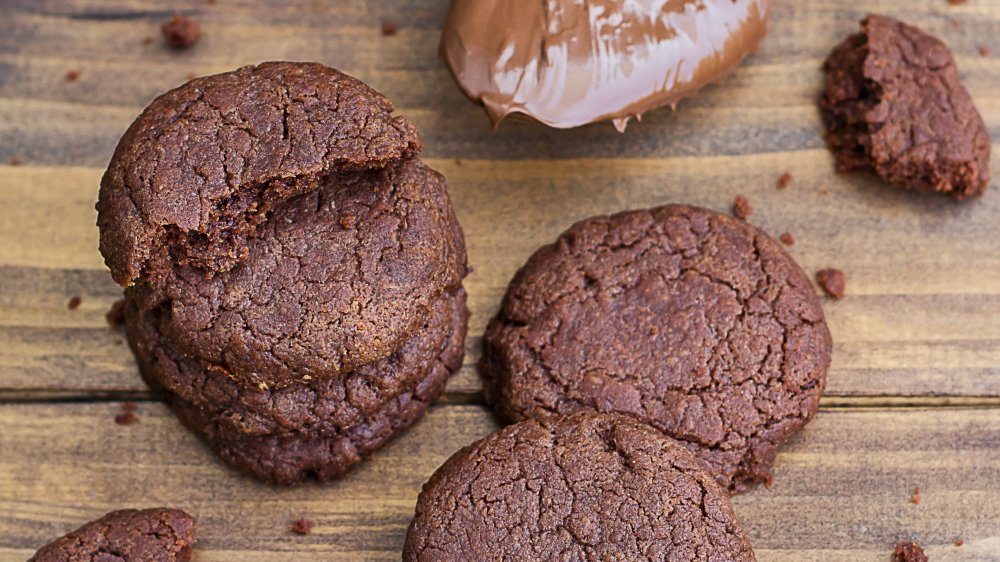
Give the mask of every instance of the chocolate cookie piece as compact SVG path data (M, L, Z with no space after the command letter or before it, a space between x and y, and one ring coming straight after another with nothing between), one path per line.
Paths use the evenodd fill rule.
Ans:
M442 352L450 359L462 348L467 314L464 289L439 298L412 338L390 357L358 368L342 376L317 378L278 389L259 389L238 384L229 378L219 366L183 356L158 331L161 321L159 310L140 312L131 298L126 310L126 335L139 360L143 376L152 386L163 389L196 407L212 419L218 433L226 435L290 435L304 433L327 436L336 436L365 421L402 393L410 390L442 364Z
M233 269L206 279L202 271L192 266L179 266L170 271L159 289L137 284L132 290L142 309L161 308L160 330L181 352L212 364L246 386L279 387L301 379L332 378L388 356L401 347L443 292L458 287L467 270L463 234L452 210L443 177L416 161L408 161L376 171L356 172L327 176L318 189L278 205L253 239L248 240L246 259Z
M756 560L726 495L691 454L674 441L649 426L620 415L581 413L570 416L524 421L505 428L455 453L424 485L404 544L403 561L460 560L601 560L660 561L722 560L737 562Z
M161 508L143 510L126 509L112 512L95 521L89 523L38 550L29 562L97 561L102 562L185 562L190 560L195 539L194 532L194 520L181 510Z
M826 88L820 101L820 107L827 129L826 139L841 171L864 169L873 171L889 184L922 192L942 192L961 200L981 194L989 183L990 135L967 90L961 85L953 56L942 42L918 29L886 16L870 15L861 24L861 32L849 37L835 48L824 65L827 76Z
M246 242L277 204L297 195L315 190L321 177L335 172L379 169L417 154L422 144L413 124L393 114L392 102L359 81L320 64L273 62L191 81L155 99L124 134L103 177L97 206L101 250L116 282L128 287L139 279L154 281L171 270L174 263L190 265L211 274L230 270L246 256Z
M178 417L220 455L223 461L263 480L288 486L312 478L322 481L337 479L422 417L431 403L443 391L449 377L461 367L468 315L463 289L445 298L425 327L394 356L377 364L363 367L340 381L297 383L281 391L270 392L246 390L212 369L197 375L204 366L194 359L179 357L159 337L146 342L150 330L135 317L136 307L127 307L128 334L144 377L151 385L167 393ZM204 386L183 388L188 400L164 387L168 380L176 392L188 381Z
M777 242L746 222L699 208L673 205L579 221L552 244L540 248L517 273L496 316L487 327L480 364L487 399L508 421L585 410L626 413L650 424L682 442L706 463L721 485L736 492L748 481L766 480L777 448L813 416L824 386L832 343L816 293L807 277Z

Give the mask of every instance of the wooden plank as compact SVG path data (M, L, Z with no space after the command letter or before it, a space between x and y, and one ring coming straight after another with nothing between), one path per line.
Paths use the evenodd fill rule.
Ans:
M465 367L449 387L453 393L477 393L480 385L474 367L482 328L493 314L513 273L538 245L548 242L575 220L593 214L674 201L693 203L726 212L736 193L746 194L756 209L750 220L775 235L787 229L797 236L791 251L809 273L829 265L844 269L849 278L847 299L825 302L835 346L827 396L1000 396L1000 255L995 251L1000 232L1000 197L994 192L966 206L887 190L865 177L831 178L829 155L821 149L794 153L622 160L526 161L428 160L447 175L457 211L465 229L474 272L467 281L472 313ZM101 171L94 168L7 167L0 175L0 205L8 215L0 229L0 390L144 390L120 335L107 329L103 315L120 293L107 274L98 251L93 202ZM774 189L774 180L785 169L796 178L787 190ZM74 294L82 297L82 307L70 312L65 305Z
M104 512L118 507L168 504L187 509L199 519L199 561L316 559L331 560L397 560L419 487L452 452L493 430L496 424L486 411L474 406L436 406L426 420L343 481L334 485L279 489L260 485L223 467L159 404L140 404L138 425L121 428L111 421L119 405L105 404L7 405L0 407L0 559L0 561L24 560L35 547ZM735 505L761 561L884 561L896 540L914 539L928 546L932 560L994 560L1000 546L1000 489L995 485L1000 479L1000 409L891 410L887 411L822 411L815 421L778 456L772 489L760 487L736 498ZM302 516L317 523L312 536L291 536L286 524ZM922 489L920 505L909 502L915 485ZM960 536L966 544L959 549L951 543Z

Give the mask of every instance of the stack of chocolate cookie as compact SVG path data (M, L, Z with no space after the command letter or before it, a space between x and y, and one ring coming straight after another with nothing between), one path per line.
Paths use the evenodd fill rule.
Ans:
M462 280L467 271L464 239L447 194L444 178L416 159L422 144L413 124L394 114L390 101L357 80L318 64L268 63L190 82L156 99L125 133L102 181L98 209L102 252L116 281L126 287L125 330L146 381L167 393L178 416L218 451L223 460L268 481L288 484L311 478L335 479L418 419L461 363L467 316Z

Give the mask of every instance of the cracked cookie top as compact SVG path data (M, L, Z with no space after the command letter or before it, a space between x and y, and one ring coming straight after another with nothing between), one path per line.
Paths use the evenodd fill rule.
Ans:
M140 280L155 284L176 264L200 268L208 276L233 269L247 254L246 242L279 202L316 189L321 177L335 172L380 169L393 162L414 157L421 149L420 137L411 122L394 115L391 101L357 80L320 64L274 62L193 80L155 99L125 132L102 179L97 208L101 250L116 282L127 287Z
M192 265L171 267L158 288L137 284L134 295L141 310L161 308L159 332L183 354L201 359L237 382L261 388L280 387L292 382L335 377L393 354L410 336L444 292L458 287L467 270L463 234L454 215L442 176L412 159L380 170L340 173L324 177L319 188L278 205L257 236L247 241L246 257L235 268L206 279L202 270Z
M655 429L622 415L582 413L566 416L519 422L455 453L424 485L405 541L403 561L442 560L582 560L678 561L701 560L754 561L754 554L725 493L687 450Z
M105 562L183 562L190 561L194 542L194 521L187 513L173 509L158 508L138 511L130 509L111 512L99 519L89 523L40 549L28 562L57 562L91 560Z
M700 457L725 488L738 491L746 480L766 480L777 447L810 419L818 404L830 358L831 340L816 293L807 277L776 242L748 223L702 209L674 205L587 219L571 227L554 243L540 248L514 277L499 312L486 328L480 365L488 400L509 420L585 410L629 414L675 437Z
M823 66L827 76L826 88L820 101L820 107L827 129L826 139L841 170L870 169L888 183L923 192L940 192L962 199L982 194L989 182L990 136L985 124L960 80L952 53L940 40L890 17L870 14L861 24L861 32L849 37L835 48Z

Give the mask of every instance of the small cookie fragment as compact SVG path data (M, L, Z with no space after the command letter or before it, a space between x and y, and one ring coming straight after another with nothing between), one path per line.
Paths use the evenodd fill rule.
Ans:
M965 540L960 537L956 538L953 542L954 546L959 547L963 546L964 545L964 541Z
M72 311L77 309L81 305L82 301L81 297L77 296L72 296L69 300L67 304L67 309Z
M68 70L65 76L66 81L71 82L75 82L79 80L80 76L80 72L77 70Z
M434 473L419 496L415 516L408 529L403 552L403 562L450 560L515 560L527 562L557 560L713 560L733 562L754 562L753 551L725 493L686 448L649 426L622 415L581 413L524 421L505 428L457 452Z
M733 216L742 220L746 220L753 211L752 207L751 207L747 198L741 195L737 195L734 200L733 209Z
M130 509L111 512L99 519L89 523L38 550L28 562L65 562L70 561L121 562L188 562L191 558L195 539L193 518L179 509L156 508L141 511Z
M841 270L830 268L819 270L816 275L817 281L826 294L836 299L841 299L845 295L846 283L846 276Z
M381 23L381 29L382 35L387 36L394 36L397 32L397 27L396 23L390 20L383 20Z
M788 246L794 245L795 241L793 235L788 232L784 232L779 236L779 240L784 244Z
M292 522L290 526L290 531L295 534L303 536L308 535L312 532L314 525L312 520L301 518Z
M898 543L895 548L894 558L894 562L928 562L928 558L921 547L913 542L908 541Z
M175 49L183 49L191 46L198 41L201 35L200 24L192 18L175 12L171 19L161 25L161 33L165 40Z
M916 486L913 490L910 500L911 503L915 505L919 505L921 501L920 488Z
M987 57L989 56L991 52L988 46L980 46L978 50L979 54L983 57Z
M952 54L944 43L918 29L886 16L870 15L861 22L861 32L849 37L835 48L825 63L826 87L820 101L820 108L826 127L826 141L836 158L839 171L871 170L891 185L916 191L945 193L960 200L980 195L989 184L990 136L985 124L960 80Z
M788 187L791 183L794 177L790 173L786 172L780 176L776 183L776 187L779 189L783 189Z

